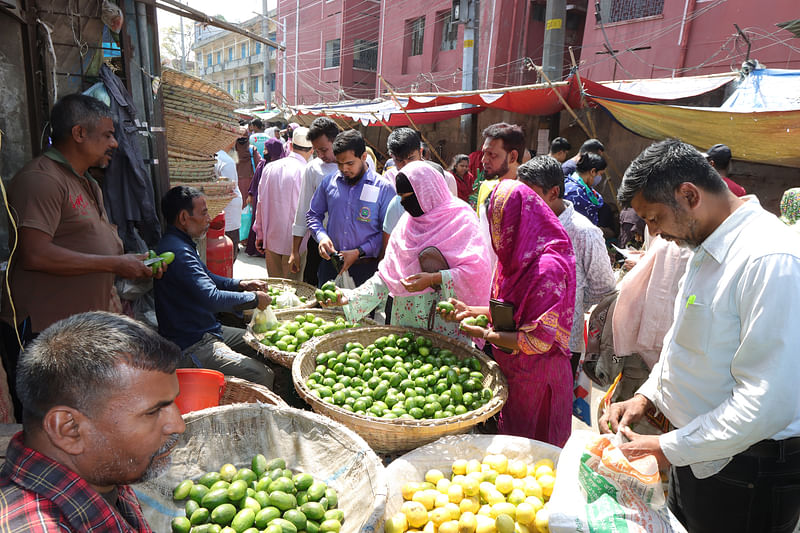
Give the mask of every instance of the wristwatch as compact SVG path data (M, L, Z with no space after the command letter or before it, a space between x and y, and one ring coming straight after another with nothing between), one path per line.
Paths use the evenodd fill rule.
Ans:
M363 258L366 255L363 249L359 246L357 249L357 250L359 254L359 258Z

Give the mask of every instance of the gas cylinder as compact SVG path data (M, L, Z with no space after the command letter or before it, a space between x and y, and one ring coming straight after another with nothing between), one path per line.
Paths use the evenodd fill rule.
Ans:
M208 268L211 272L220 276L231 278L233 275L233 245L232 241L225 233L225 222L224 213L220 213L217 217L212 220L207 233L206 258L206 263Z

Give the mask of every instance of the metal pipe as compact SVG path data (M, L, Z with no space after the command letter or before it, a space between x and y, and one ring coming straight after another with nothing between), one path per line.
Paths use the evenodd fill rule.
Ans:
M299 46L299 0L296 0L295 23L295 61L294 84L294 96L295 104L299 103L298 94L298 68Z
M696 3L696 0L686 0L684 10L679 37L680 52L678 64L678 68L673 73L673 77L676 73L681 77L683 74L683 69L685 65L686 57L688 49L689 34L691 29L692 19L687 18L689 14L694 12Z

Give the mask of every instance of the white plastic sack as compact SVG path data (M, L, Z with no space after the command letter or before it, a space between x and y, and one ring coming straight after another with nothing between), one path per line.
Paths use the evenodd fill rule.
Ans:
M521 437L502 435L492 435L468 434L447 436L410 452L393 461L386 469L387 477L391 482L389 486L389 493L384 520L399 512L403 502L401 489L404 483L410 481L422 481L427 471L434 468L447 471L456 459L481 460L488 454L503 454L510 460L520 459L532 463L540 459L551 459L559 470L560 449L549 444Z
M352 277L348 271L344 271L336 277L335 282L336 287L346 289L355 289L356 285Z
M271 306L267 306L265 310L254 309L252 317L249 326L252 332L257 334L261 334L276 328L280 323L271 308Z
M231 463L238 467L249 466L254 455L261 453L269 459L283 457L289 469L307 473L333 487L339 494L339 507L346 514L341 533L374 532L384 512L387 489L385 470L378 458L361 437L340 424L320 415L291 408L260 404L236 404L202 410L185 415L186 431L171 455L172 467L156 479L133 486L152 531L165 533L171 531L170 523L173 517L184 515L184 503L176 504L172 499L173 488L184 479L196 479L206 472L219 469L223 464Z
M614 531L622 533L685 533L685 529L664 504L663 492L660 499L653 491L649 495L659 508L650 507L630 486L616 484L607 477L592 477L585 463L592 460L587 448L599 435L590 431L573 431L561 454L555 486L550 502L549 528L552 533L572 533L576 531L595 533Z
M280 309L303 306L303 303L296 294L296 289L292 288L285 288L275 299L274 304L276 308Z

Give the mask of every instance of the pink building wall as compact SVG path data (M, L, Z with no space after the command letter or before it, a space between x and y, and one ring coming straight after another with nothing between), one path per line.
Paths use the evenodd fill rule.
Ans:
M776 23L798 18L797 0L778 0L767 2L752 0L664 0L662 14L640 19L613 23L606 21L604 25L608 40L619 60L618 64L607 52L601 27L596 23L594 2L590 2L585 27L581 73L594 80L691 76L727 72L739 69L746 56L746 42L736 36L735 22L746 33L752 44L750 56L772 68L800 68L800 39L793 38L791 33L776 27ZM785 40L788 46L778 43ZM604 6L611 0L603 0Z

